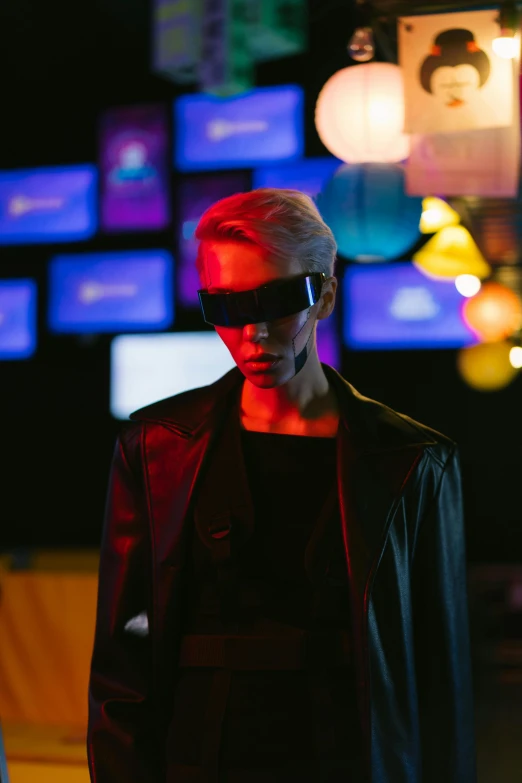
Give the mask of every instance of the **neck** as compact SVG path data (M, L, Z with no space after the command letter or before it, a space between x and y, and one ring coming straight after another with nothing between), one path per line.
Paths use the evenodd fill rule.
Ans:
M332 414L337 414L337 403L335 395L329 384L318 357L317 350L313 350L302 370L284 385L267 389L257 387L247 380L243 384L241 400L241 416L248 420L274 424L287 420L304 420L313 421Z

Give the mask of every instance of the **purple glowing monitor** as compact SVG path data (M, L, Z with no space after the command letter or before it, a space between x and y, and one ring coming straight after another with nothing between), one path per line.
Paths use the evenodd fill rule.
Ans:
M135 409L175 394L212 383L235 366L228 350L215 332L200 332L170 333L151 335L122 335L114 338L111 344L110 410L113 417L125 420Z
M334 313L325 319L318 320L316 337L318 354L321 362L329 365L339 371L341 370L341 353L339 332L337 328Z
M168 113L163 105L144 105L110 109L101 117L99 137L101 192L101 226L105 232L156 230L164 229L170 221Z
M0 244L21 244L67 242L87 239L97 231L97 169L91 165L76 165L0 172Z
M173 257L165 250L141 250L55 256L50 263L49 276L49 301L48 318L49 328L55 333L93 333L165 329L172 324L174 318Z
M302 157L304 146L304 93L301 87L293 84L273 87L261 87L232 98L220 98L199 94L181 96L174 102L174 124L176 132L175 153L175 166L182 171L245 168L298 159Z
M177 279L178 301L187 308L199 308L199 302L197 291L201 286L195 266L198 244L194 237L196 227L203 213L216 201L236 193L250 190L250 175L244 172L229 172L190 176L183 178L179 186L179 202L177 228L178 262Z
M30 358L36 350L37 334L37 287L35 281L28 279L0 280L0 359L6 360Z
M342 165L342 161L332 157L303 159L295 162L261 167L256 169L253 174L253 188L280 188L298 190L315 199L338 167Z
M475 344L477 339L463 321L461 314L463 298L456 288L453 281L447 282L428 279L409 262L372 265L351 265L346 268L343 284L344 341L349 348L359 350L386 349L431 349L458 348Z

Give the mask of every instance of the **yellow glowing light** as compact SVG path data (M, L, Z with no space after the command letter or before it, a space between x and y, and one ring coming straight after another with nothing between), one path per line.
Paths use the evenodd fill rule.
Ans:
M491 270L469 232L461 225L445 226L433 236L413 257L413 264L425 275L434 279L455 279L462 274L473 275L481 279L489 276Z
M502 35L492 40L492 47L495 54L504 59L514 59L518 54L520 46L519 36L513 34L513 31L509 30L502 30Z
M461 274L455 280L455 286L461 295L467 298L475 296L479 291L481 287L481 282L479 278L474 275L466 274Z
M460 375L469 386L480 391L496 391L505 387L518 375L517 371L510 362L510 353L513 345L507 341L497 343L485 343L461 349L457 357L457 365Z
M421 233L433 233L447 226L459 224L460 220L460 216L446 201L436 197L425 197L422 202L423 210L419 226Z
M513 368L518 369L522 368L522 347L518 346L513 346L510 351L509 358L511 364Z

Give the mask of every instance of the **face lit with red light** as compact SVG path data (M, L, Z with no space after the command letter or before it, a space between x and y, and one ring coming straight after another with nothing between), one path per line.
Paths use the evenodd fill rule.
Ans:
M268 322L232 327L215 326L216 331L230 352L233 359L245 377L255 385L262 388L272 388L288 382L295 374L295 357L307 346L309 356L315 349L315 325L320 301L306 310L287 317ZM264 249L251 242L227 241L203 241L203 274L202 285L211 293L234 293L254 289L283 278L299 277L305 271L296 259L283 259L273 256Z

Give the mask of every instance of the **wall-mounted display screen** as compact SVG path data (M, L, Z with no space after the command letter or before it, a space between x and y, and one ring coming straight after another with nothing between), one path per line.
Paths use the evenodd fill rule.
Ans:
M428 279L409 262L362 266L352 264L346 268L343 283L344 340L349 348L363 350L380 349L458 348L476 343L477 339L463 321L461 314L463 298L453 283Z
M174 102L175 152L175 165L179 170L188 171L216 169L245 168L302 157L304 146L304 93L301 87L292 84L273 87L261 87L232 98L218 98L201 94L183 95Z
M97 169L91 165L72 166L6 171L0 171L0 244L20 244L66 242L87 239L97 231Z
M37 338L37 287L35 281L28 279L0 280L0 359L6 360L30 358L36 350Z
M178 256L177 279L178 301L185 307L200 307L197 291L201 286L195 266L198 244L194 237L194 232L203 213L216 201L236 193L250 190L250 174L243 172L227 172L188 176L181 179L178 190L179 200L177 227L177 236Z
M161 399L214 382L235 365L228 350L215 332L189 332L152 335L120 335L111 342L111 366L110 411L116 419L126 419L134 410Z
M254 170L252 188L282 188L298 190L315 199L338 167L342 165L342 161L332 157L312 158L274 166L264 166Z
M334 314L331 314L328 318L317 321L317 330L316 335L318 355L321 362L329 365L340 371L341 369L341 353L340 338Z
M168 111L163 105L143 105L114 108L107 111L101 117L99 133L99 143L101 198L101 226L104 231L124 231L157 230L165 228L170 222Z
M162 250L104 252L56 256L51 261L49 269L49 297L48 324L51 331L66 333L96 333L156 329L165 329L173 323L174 315L173 261L169 252Z

